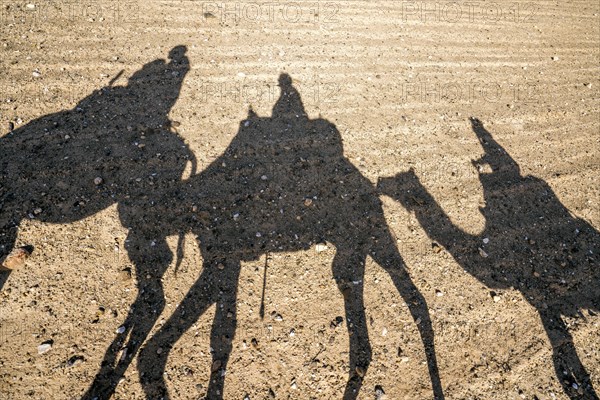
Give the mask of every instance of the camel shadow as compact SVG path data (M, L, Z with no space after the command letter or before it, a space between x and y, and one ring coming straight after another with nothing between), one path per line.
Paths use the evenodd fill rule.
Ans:
M50 223L68 223L84 219L116 203L121 224L129 230L125 245L130 259L136 268L138 295L125 322L129 329L121 336L117 337L106 353L98 379L107 393L112 391L131 359L125 358L115 366L117 350L126 345L133 354L145 338L165 304L160 279L170 264L172 255L166 243L152 240L161 236L160 227L147 221L152 206L147 194L178 185L188 164L195 170L195 157L183 140L174 130L168 115L179 96L183 81L190 68L185 46L176 46L169 52L169 61L158 59L146 64L132 75L125 86L107 86L95 91L80 101L71 109L40 117L0 138L0 261L15 248L19 226L22 220L28 218ZM11 274L30 273L27 266L15 271L0 272L0 290ZM122 343L127 334L130 338L126 344Z
M425 300L411 280L388 227L375 187L344 155L341 135L333 124L324 119L310 119L306 113L302 101L289 76L283 73L279 79L281 94L273 108L272 117L260 117L250 110L247 118L240 123L238 132L222 155L201 172L182 182L182 188L171 194L158 194L157 202L168 205L173 198L183 199L185 206L178 208L190 211L169 217L178 229L187 226L197 238L203 261L202 272L171 316L141 349L138 361L140 380L148 399L168 398L164 374L169 353L177 341L213 304L217 304L210 337L213 362L206 395L206 399L222 399L226 370L236 329L236 306L241 263L272 253L308 250L318 243L329 242L335 246L332 273L344 299L347 326L350 341L349 374L343 397L348 400L357 398L372 357L363 298L363 287L366 257L370 256L389 274L396 288L408 306L418 328L424 347L434 394L439 399L443 398L435 355L432 325Z
M600 233L584 220L573 216L561 202L546 182L533 176L523 176L518 165L477 119L471 118L472 128L486 154L472 163L478 170L486 205L480 210L485 218L485 228L480 235L471 235L456 227L441 207L421 183L413 170L379 180L378 187L380 192L393 198L414 214L430 238L445 247L462 268L490 288L501 289L513 288L519 290L523 296L538 312L553 349L553 359L556 375L568 397L572 399L598 399L588 373L579 358L571 335L561 316L581 315L581 310L598 311L600 307L600 274L598 254L600 250Z

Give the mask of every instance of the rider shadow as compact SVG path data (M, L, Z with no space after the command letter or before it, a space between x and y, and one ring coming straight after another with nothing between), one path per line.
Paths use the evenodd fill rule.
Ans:
M172 197L184 198L185 210L195 210L170 218L178 229L187 226L197 237L203 260L202 272L175 311L140 351L138 362L141 383L148 399L168 397L164 374L169 352L178 340L213 304L217 304L210 339L213 360L206 399L222 399L226 370L236 329L236 305L241 263L256 260L271 253L310 250L315 244L328 242L334 245L336 250L332 266L332 273L344 299L347 326L350 341L349 376L343 399L356 399L371 359L371 347L368 335L363 298L363 287L366 256L370 257L389 273L396 288L408 306L420 333L436 398L443 399L435 355L432 325L425 300L411 280L385 219L381 202L374 186L344 155L341 135L333 124L324 119L311 119L307 116L302 101L289 76L283 73L279 79L281 94L274 107L271 117L259 117L250 108L248 117L240 123L238 132L224 153L202 172L189 178L175 195L160 195L167 205Z
M579 358L571 335L561 316L583 316L580 310L586 309L592 314L600 309L600 272L599 267L600 233L585 221L572 215L554 193L548 184L539 178L521 175L520 167L483 126L479 120L472 118L472 128L486 153L472 164L478 169L486 205L480 210L485 218L485 228L481 234L471 235L456 227L445 212L422 184L412 169L394 177L379 179L378 186L380 192L397 200L408 210L414 212L417 219L430 238L444 247L462 268L490 288L519 290L523 296L538 312L553 349L553 360L557 378L570 399L598 399L588 373Z
M23 219L34 219L50 223L68 223L84 219L116 203L122 225L129 230L125 245L130 259L136 269L138 296L127 319L130 350L134 353L154 324L154 316L159 315L164 303L160 278L171 262L172 255L166 243L158 242L152 247L154 237L160 237L159 228L150 229L151 223L147 218L153 205L148 203L148 194L179 185L190 161L195 174L195 156L175 130L168 115L179 96L183 81L190 68L185 46L176 46L169 52L169 62L159 58L146 64L132 75L125 86L112 86L121 73L114 78L108 86L95 91L80 101L71 109L40 117L0 138L0 261L15 248L19 225ZM115 339L103 362L102 371L108 368L112 371L116 355L115 348L122 345L120 337ZM16 271L0 272L0 289L11 275L33 273L27 266ZM119 371L124 370L131 360L125 359L118 366ZM109 379L102 382L113 389L117 383ZM35 263L35 253L29 264Z

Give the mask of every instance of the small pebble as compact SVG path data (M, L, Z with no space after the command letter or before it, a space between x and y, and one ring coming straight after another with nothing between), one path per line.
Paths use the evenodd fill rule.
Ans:
M76 356L72 356L66 363L67 367L71 367L76 366L80 364L84 361L84 357L79 355L74 355Z
M219 360L215 360L212 364L211 368L211 372L213 372L213 373L217 371L221 368L222 362Z
M559 57L557 56L553 56L551 59L554 61L558 61L559 59Z
M126 329L125 326L119 326L121 327L117 328L116 332L117 334L121 334L125 332Z
M262 175L261 178L261 180L265 181L269 178L265 175Z
M479 248L479 253L481 257L486 258L488 257L488 254L481 248Z
M328 248L326 244L318 243L320 244L316 244L315 249L316 252L319 253L327 250Z
M132 275L131 268L125 268L119 272L119 277L121 281L127 281L131 279Z
M36 8L35 4L32 4L30 3L26 5L26 8L29 10L34 10Z
M9 123L8 121L8 128L9 132L12 132L14 129L14 124L11 120Z
M489 242L489 238L484 238L483 241L484 244L488 244Z
M28 247L21 247L13 250L8 255L4 260L0 266L0 270L4 269L5 270L13 270L17 269L21 267L25 264L26 259L32 254Z
M313 201L312 199L308 198L304 200L304 205L307 206L307 207L312 205Z
M592 83L585 83L584 86L588 88L592 88Z
M39 71L35 70L34 70L32 74L32 76L36 78L41 77L41 73Z
M94 180L94 184L97 185L99 185L103 183L103 179L100 177L96 177Z
M52 341L48 341L39 345L37 349L38 350L38 354L43 354L49 351L52 347Z

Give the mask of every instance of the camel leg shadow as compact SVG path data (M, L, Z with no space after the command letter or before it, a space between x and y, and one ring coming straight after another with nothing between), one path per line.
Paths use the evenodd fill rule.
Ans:
M95 399L99 400L108 399L112 396L120 380L165 307L165 302L161 279L172 260L172 254L165 240L156 240L154 246L148 246L148 239L137 235L131 231L125 244L129 256L136 268L136 274L138 281L138 294L123 324L126 329L123 333L117 335L107 350L101 364L101 368L87 392L83 395L82 399L87 400ZM126 350L125 355L117 359L122 350Z
M345 389L343 400L355 400L362 386L363 380L372 358L372 351L368 335L363 294L364 290L364 273L366 257L366 251L357 251L348 245L338 249L333 261L332 270L338 286L344 297L346 324L349 336L349 346L350 352L349 363L350 367L349 376Z
M150 338L138 356L138 369L145 394L148 399L161 398L168 399L168 393L163 375L170 350L181 337L204 313L212 304L217 303L217 308L213 322L210 341L213 350L211 371L209 385L207 390L206 399L222 399L226 368L232 349L232 342L236 328L236 313L237 287L240 268L240 261L230 259L222 263L226 266L221 270L217 268L217 262L209 261L204 262L203 271L180 304L163 326Z
M574 344L573 339L561 317L560 312L547 311L540 314L542 322L552 346L553 352L553 362L556 375L559 379L565 393L572 399L580 399L599 400L593 387L589 374L579 358Z
M405 264L395 244L395 241L387 228L384 228L382 233L375 240L375 244L369 254L374 260L379 265L389 274L396 288L408 306L413 319L417 325L424 348L434 396L435 400L443 400L444 396L437 363L432 322L429 313L427 304L425 299L413 282L405 268Z

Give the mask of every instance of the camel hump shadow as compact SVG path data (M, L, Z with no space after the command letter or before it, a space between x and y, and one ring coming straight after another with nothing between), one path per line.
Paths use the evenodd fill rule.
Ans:
M522 292L524 298L538 311L553 347L554 367L566 394L573 400L583 393L591 399L598 399L588 373L578 357L570 333L560 317L581 315L581 310L599 311L600 305L600 274L598 254L600 250L600 233L588 222L572 215L545 181L534 176L522 175L519 165L497 141L479 119L471 118L471 127L484 151L483 155L471 163L477 168L486 206L479 208L486 221L482 233L475 235L468 234L453 224L449 217L420 181L413 169L389 178L380 178L377 186L380 193L395 199L415 215L420 224L430 238L445 247L462 268L490 288L499 289L513 288Z

